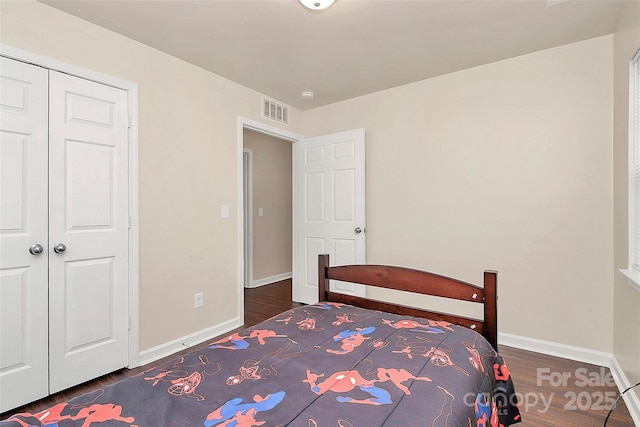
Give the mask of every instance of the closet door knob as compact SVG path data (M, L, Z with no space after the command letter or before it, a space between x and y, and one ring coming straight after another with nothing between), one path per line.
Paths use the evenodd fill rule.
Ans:
M55 252L59 254L64 252L66 249L66 245L62 243L56 243L53 248Z
M29 248L29 252L33 255L37 255L42 253L43 251L44 250L42 245L38 244L34 244Z

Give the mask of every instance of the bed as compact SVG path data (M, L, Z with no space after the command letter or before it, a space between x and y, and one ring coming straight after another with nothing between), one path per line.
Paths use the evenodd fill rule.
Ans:
M0 426L182 426L227 427L280 426L324 427L427 426L436 427L507 426L520 421L515 392L507 367L497 351L496 272L484 273L484 286L480 287L434 274L400 267L363 265L331 267L328 255L319 255L319 303L294 308L250 328L231 334L169 362L152 366L137 375L62 403L35 414L18 414L0 422ZM484 308L483 320L433 312L331 292L329 288L330 279L457 299L482 304Z

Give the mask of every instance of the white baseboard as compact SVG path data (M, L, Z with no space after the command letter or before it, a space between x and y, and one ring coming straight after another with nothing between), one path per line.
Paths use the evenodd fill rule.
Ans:
M498 344L562 358L609 368L613 378L620 392L632 385L624 373L613 354L579 347L510 334L502 333L498 333ZM640 426L640 401L634 392L630 391L622 396L636 426Z
M249 288L255 288L273 283L292 278L292 272L285 273L253 281Z
M630 390L622 397L629 411L636 426L640 426L640 400L635 392ZM623 391L632 385L627 376L625 374L614 356L612 360L612 365L610 368L612 375L621 393Z
M158 360L193 346L214 338L225 333L242 326L242 324L239 318L235 318L225 322L185 336L143 351L139 352L139 365L141 366Z
M596 365L598 366L611 367L613 355L609 353L548 341L504 333L498 333L498 344L553 356Z

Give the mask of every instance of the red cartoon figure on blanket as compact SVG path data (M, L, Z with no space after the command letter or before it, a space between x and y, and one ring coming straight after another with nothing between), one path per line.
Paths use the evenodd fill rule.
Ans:
M495 402L491 403L488 401L487 396L482 393L478 393L476 399L475 405L476 427L500 427L503 425L499 423L498 412Z
M431 347L431 348L424 356L430 359L430 363L435 366L444 367L450 366L456 369L462 373L467 376L469 375L467 371L460 367L454 364L449 355L445 351L440 348Z
M420 337L416 337L417 341L409 341L406 337L399 336L395 347L404 347L400 350L393 350L392 353L401 354L406 355L410 360L415 356L420 356L428 358L430 363L435 366L442 367L453 367L467 376L469 375L467 371L453 363L448 353L452 351L452 347L447 344L441 342L438 347L431 346L432 341L428 339Z
M169 386L168 391L171 394L175 396L181 396L183 395L191 397L192 396L198 401L204 400L204 397L199 395L195 393L195 391L202 380L202 375L198 372L194 372L188 376L173 380L171 386Z
M232 350L243 350L249 347L249 343L246 341L245 337L236 332L232 334L214 342L209 348L213 349L222 348ZM224 345L228 343L232 345Z
M287 345L273 352L265 354L260 360L246 360L243 365L239 368L239 375L230 376L226 381L227 385L237 385L246 380L260 380L268 377L277 375L277 369L278 365L291 358L296 357L320 347L314 346L310 348L303 349L291 350L293 346L296 342L290 339Z
M482 360L479 352L475 347L470 344L466 343L464 343L465 346L471 355L469 358L470 364L479 372L484 372L484 367L481 360Z
M346 305L342 303L332 302L320 302L315 305L310 307L315 308L319 308L325 310L331 310L334 308L339 309L345 306Z
M275 338L279 337L286 338L286 335L278 335L275 331L266 329L255 329L250 333L249 338L257 338L260 345L265 345L266 341L264 340L267 338Z
M32 415L27 413L21 414L17 414L9 418L10 421L14 421L24 427L29 427L33 425L29 422L25 421L20 418L36 418L41 421L41 425L57 425L60 421L72 419L73 415L62 415L62 411L67 407L67 403L60 403L50 408Z
M87 427L94 423L102 423L108 421L119 421L129 423L131 423L136 420L132 417L122 417L122 408L120 405L108 404L94 404L86 408L81 409L73 419L84 419L84 422L81 427Z
M250 346L246 339L253 338L257 338L261 346L266 344L265 338L283 337L287 337L283 335L277 335L274 330L262 329L255 329L247 336L243 336L236 332L213 343L209 348L214 349L220 348L232 350L243 350L249 348ZM226 345L227 343L231 343L231 345Z
M494 370L495 379L499 381L506 381L508 380L510 376L509 371L506 365L504 364L500 365L496 363L497 364L493 364Z
M349 316L348 314L336 314L336 320L332 322L333 327L334 326L339 326L343 324L344 323L353 323L353 321Z
M254 396L254 402L249 402L243 403L243 398L235 398L228 401L222 406L210 413L204 423L204 427L212 427L216 426L223 427L252 427L264 425L266 421L257 421L255 416L259 413L271 410L277 406L284 398L286 394L283 390L278 392L269 394L264 397L257 395Z
M370 338L364 336L373 333L376 328L374 327L367 327L365 328L358 328L354 331L348 330L343 331L333 337L333 341L342 341L341 350L325 349L329 353L340 355L350 353L362 344L366 340Z
M450 331L453 331L451 323L444 321L440 321L428 320L426 325L419 322L415 320L409 319L405 319L394 322L384 319L383 318L382 322L387 325L392 327L395 329L413 329L424 330L424 332L431 333L440 334L445 332L441 329L446 329Z
M324 374L316 374L307 369L307 377L303 382L308 383L312 391L316 394L321 395L329 391L337 393L347 393L357 388L362 391L368 393L371 397L367 399L357 399L347 396L341 395L335 398L338 402L343 402L373 405L378 405L391 404L392 402L390 393L386 390L377 386L376 383L392 382L395 386L409 396L410 390L402 383L409 380L432 381L427 377L415 377L407 371L403 369L394 369L378 368L376 372L376 379L369 380L363 377L357 370L339 371L332 374L324 380L318 383L318 379L324 377Z
M122 417L122 406L111 404L95 404L82 408L74 415L61 415L62 411L67 407L67 403L61 403L47 410L39 412L35 416L43 426L57 426L60 421L69 420L84 420L80 427L88 427L93 423L102 423L108 421L118 421L130 424L136 420L132 417ZM15 421L22 426L27 427L33 426L31 423L21 420L19 417L29 414L18 414L8 420Z
M216 362L210 362L206 355L198 355L198 362L188 365L184 365L185 357L180 357L174 361L171 367L175 369L160 372L153 376L144 377L144 381L153 381L152 387L161 382L171 382L167 390L170 395L177 396L185 396L201 401L206 398L195 392L205 376L211 376L216 375L220 370L220 365ZM201 370L187 370L184 368L198 368Z
M302 310L302 312L290 311L286 313L276 320L278 322L282 322L287 326L290 322L294 322L298 325L298 329L305 331L323 331L325 328L316 328L316 322L325 318L321 315L315 312L315 314L308 310Z

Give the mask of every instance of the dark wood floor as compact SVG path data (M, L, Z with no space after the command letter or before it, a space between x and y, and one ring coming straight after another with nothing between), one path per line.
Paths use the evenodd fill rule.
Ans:
M517 393L520 398L520 405L523 421L520 425L524 427L543 426L561 426L602 427L612 401L620 394L608 369L597 366L504 346L500 346L499 350L509 369ZM607 422L607 427L633 427L634 423L622 398Z
M559 426L602 427L611 401L618 396L618 390L608 379L610 374L607 368L602 371L600 367L513 348L501 346L500 350L509 368L518 395L521 399L520 404L523 420L520 425L524 427L542 426L547 427ZM291 301L291 280L280 282L254 289L245 289L245 323L243 327L249 327L286 310L301 305ZM15 413L25 412L34 413L84 393L138 373L146 368L142 367L131 370L124 369L87 383L0 415L0 419L4 419ZM629 427L635 425L622 399L607 424L608 427ZM194 348L206 347L209 343L204 343ZM174 359L176 355L171 355L166 361ZM193 347L180 353L192 351Z

